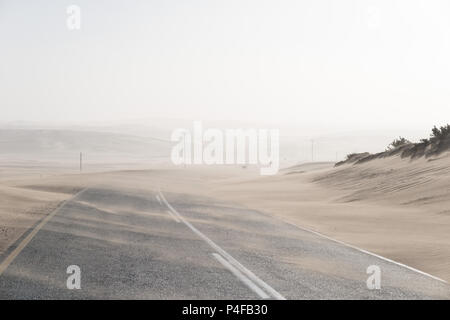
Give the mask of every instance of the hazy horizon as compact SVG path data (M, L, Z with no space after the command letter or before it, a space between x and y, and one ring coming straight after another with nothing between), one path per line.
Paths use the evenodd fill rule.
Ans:
M381 130L401 128L428 132L434 124L439 125L450 117L449 71L450 41L450 3L443 1L339 1L281 1L274 4L267 1L230 1L224 2L194 1L187 3L180 1L76 1L81 10L81 30L69 30L66 26L68 3L12 1L2 0L0 4L0 36L2 40L2 59L0 67L2 122L28 121L54 123L103 123L159 118L212 121L221 120L296 126L307 132L312 128L325 131Z
M26 122L0 122L0 131L5 130L2 134L4 139L1 148L6 156L12 150L20 150L19 154L14 151L6 160L24 156L28 159L40 159L42 153L46 154L49 159L58 159L57 155L63 151L67 157L67 152L71 153L71 157L76 157L80 150L88 154L96 153L95 149L99 148L105 151L103 146L114 145L121 148L123 156L132 158L136 156L152 153L153 147L150 143L156 138L169 142L174 128L184 128L188 130L193 130L193 124L192 120L168 119L155 119L151 121L142 118L140 121L117 122L61 123ZM347 154L358 152L368 152L375 153L383 151L393 139L402 136L414 142L429 136L432 128L392 128L381 131L368 129L352 130L335 130L328 128L310 128L290 126L271 126L266 123L263 128L275 128L280 130L280 160L283 167L298 163L313 161L339 161L344 159ZM228 121L202 121L204 129L211 128L218 128L223 130L229 128L240 128L245 129L256 128L255 123ZM32 146L42 148L41 152L35 153L26 152L29 148L29 141L38 141ZM311 153L311 141L314 141L314 157ZM133 155L129 151L131 147L139 151ZM85 136L91 133L100 133L102 138L98 139L99 135ZM128 141L125 145L119 141ZM27 138L22 141L18 137ZM144 139L134 140L139 137Z

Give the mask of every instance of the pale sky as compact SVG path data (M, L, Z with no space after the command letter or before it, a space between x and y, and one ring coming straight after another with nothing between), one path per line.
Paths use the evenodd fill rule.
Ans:
M450 2L446 0L364 1L279 0L268 1L262 0L96 1L0 0L0 97L1 121L28 121L85 122L168 117L202 120L215 119L267 121L356 129L369 127L378 130L395 126L431 128L433 124L443 124L450 121ZM81 8L81 31L70 31L66 26L66 8L73 3Z

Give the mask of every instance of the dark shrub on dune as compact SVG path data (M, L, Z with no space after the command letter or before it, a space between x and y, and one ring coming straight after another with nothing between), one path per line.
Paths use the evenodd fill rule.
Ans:
M422 139L417 143L413 143L402 137L397 138L387 147L386 151L374 154L367 153L355 153L347 155L346 160L336 163L335 166L339 166L345 164L358 164L373 160L374 159L383 158L399 154L403 158L417 159L424 156L427 157L438 155L446 151L450 150L450 126L448 123L446 126L442 126L439 128L435 126L433 129L429 139Z

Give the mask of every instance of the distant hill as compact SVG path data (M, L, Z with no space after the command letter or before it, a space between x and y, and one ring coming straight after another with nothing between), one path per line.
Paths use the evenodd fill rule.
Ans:
M80 151L87 157L92 160L109 162L143 160L161 158L169 158L171 145L170 141L160 139L139 137L137 136L103 132L87 131L39 129L0 129L0 157L3 158L52 161L61 159L78 157Z

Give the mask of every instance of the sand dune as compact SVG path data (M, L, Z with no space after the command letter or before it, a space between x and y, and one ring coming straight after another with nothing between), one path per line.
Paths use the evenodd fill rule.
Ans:
M446 153L436 158L411 160L398 157L379 159L357 165L347 165L336 168L328 168L281 176L252 180L242 183L219 187L217 194L221 194L229 199L243 203L250 207L257 208L303 227L307 227L338 239L415 267L450 281L450 200L450 154ZM297 166L292 172L302 172Z

